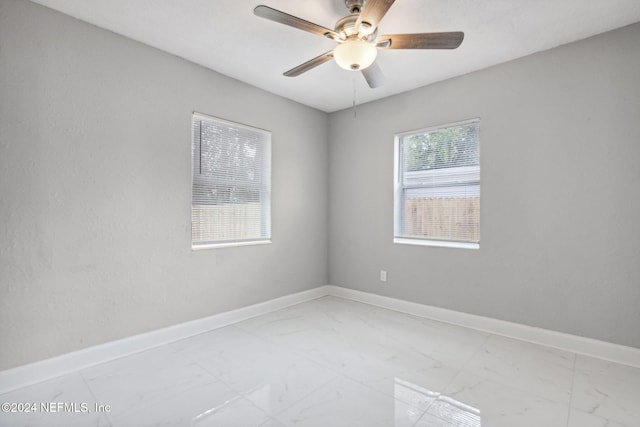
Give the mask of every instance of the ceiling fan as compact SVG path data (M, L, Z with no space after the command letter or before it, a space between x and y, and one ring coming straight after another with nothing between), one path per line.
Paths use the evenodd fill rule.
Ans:
M318 56L284 73L287 77L295 77L328 61L333 58L339 66L347 70L361 71L370 87L375 88L384 84L384 76L380 68L375 62L378 49L455 49L463 42L464 32L450 32L378 35L378 25L393 4L395 0L344 0L350 13L338 20L334 30L324 27L264 5L257 6L254 10L255 15L308 32L330 38L339 43L335 49Z

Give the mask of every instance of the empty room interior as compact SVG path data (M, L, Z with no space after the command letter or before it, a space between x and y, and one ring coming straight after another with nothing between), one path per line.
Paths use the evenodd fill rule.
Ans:
M479 427L640 427L640 3L636 0L475 1L461 0L0 0L0 426Z

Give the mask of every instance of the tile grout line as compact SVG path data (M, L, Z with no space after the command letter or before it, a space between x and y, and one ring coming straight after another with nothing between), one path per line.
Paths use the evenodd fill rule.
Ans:
M77 370L76 372L81 378L83 382L89 391L89 392L94 399L97 404L101 403L98 399L94 391L91 387L84 375L82 374L82 370ZM113 427L114 425L113 421L109 418L108 413L109 412L103 412L103 414L107 420L108 424L109 422L109 427Z
M574 353L573 363L572 378L571 384L569 404L568 407L567 420L566 427L570 426L572 407L573 403L574 389L575 380L577 367L577 360L578 354Z
M324 388L330 384L339 380L340 378L336 377L330 379L302 396L301 398L291 404L284 407L280 410L275 413L271 414L270 413L270 417L274 419L280 423L282 423L280 419L277 417L296 405L304 400L311 395L320 390Z
M459 376L465 372L465 369L478 354L488 341L493 334L485 332L486 336L484 339L472 353L465 362L461 364L461 366L456 373L446 385L440 395L443 395L445 391L449 388ZM420 418L416 422L416 424L426 415L431 407L435 402L439 398L436 398L427 408L427 409ZM429 414L443 421L448 422L448 420L445 420L440 417L436 415Z
M232 391L241 399L247 402L266 416L268 419L261 423L255 427L260 427L270 420L273 419L273 415L254 404L251 400L246 397L246 394L240 391L225 381L194 358L185 355L185 358L213 377L216 381L221 383L228 387ZM229 402L227 402L214 410L217 411L226 405ZM235 328L239 330L239 328Z

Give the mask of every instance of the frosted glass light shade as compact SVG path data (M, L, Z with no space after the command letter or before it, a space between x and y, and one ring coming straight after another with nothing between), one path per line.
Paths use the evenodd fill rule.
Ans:
M348 40L336 47L333 52L336 63L342 68L349 70L358 70L365 69L373 63L377 55L377 49L375 45L358 39L351 40Z

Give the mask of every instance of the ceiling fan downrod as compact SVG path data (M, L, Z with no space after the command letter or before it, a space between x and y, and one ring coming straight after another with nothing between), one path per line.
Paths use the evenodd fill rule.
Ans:
M365 0L345 0L345 4L350 13L360 13L364 4Z

